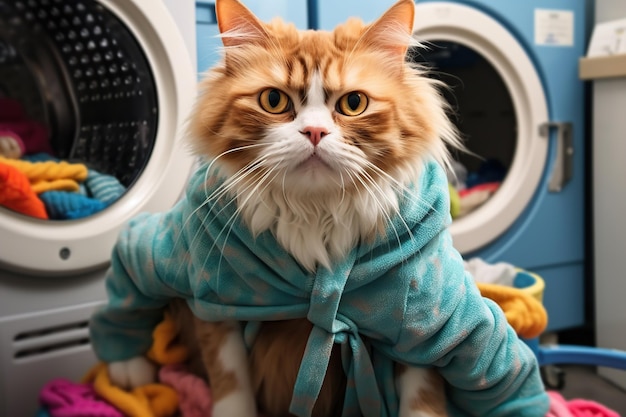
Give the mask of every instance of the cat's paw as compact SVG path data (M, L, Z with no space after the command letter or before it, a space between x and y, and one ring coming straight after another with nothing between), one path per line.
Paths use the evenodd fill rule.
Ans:
M236 391L216 401L213 406L212 417L229 417L233 416L250 417L256 417L258 414L255 400L251 392Z
M155 382L157 378L157 369L156 365L144 356L137 356L127 360L108 363L108 371L111 382L115 385L121 388L128 389L134 388Z

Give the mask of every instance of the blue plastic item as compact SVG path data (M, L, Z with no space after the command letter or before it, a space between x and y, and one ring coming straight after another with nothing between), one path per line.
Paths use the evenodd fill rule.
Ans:
M550 346L542 345L538 347L536 353L540 366L562 364L575 364L599 366L609 367L619 369L626 370L626 352L622 351L602 348L572 345L556 345Z
M540 366L558 365L560 364L601 366L619 369L626 370L626 352L617 350L603 348L573 345L540 345L538 337L533 339L524 339L524 342L530 347L537 357L538 362ZM526 291L541 301L543 296L544 284L543 279L537 275L524 271L519 271L514 280L515 287Z

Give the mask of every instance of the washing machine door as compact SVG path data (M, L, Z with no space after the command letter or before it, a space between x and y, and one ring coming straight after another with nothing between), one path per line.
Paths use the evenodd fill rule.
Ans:
M531 201L543 177L548 151L548 139L540 134L540 126L549 120L546 96L539 76L531 59L522 46L502 24L480 10L459 4L444 2L416 4L414 32L419 41L426 43L427 48L419 51L422 60L434 65L434 76L440 75L452 88L449 100L453 110L461 110L455 118L469 149L475 155L458 155L467 165L486 166L486 178L497 176L497 189L486 201L453 222L450 228L455 245L461 253L469 253L487 245L510 228Z
M22 153L30 147L27 164L41 162L41 151L46 151L45 162L55 164L61 161L87 168L75 194L88 192L91 198L98 193L96 181L84 192L88 179L105 180L117 194L112 198L100 193L102 205L87 213L78 213L86 206L73 207L65 194L48 193L47 199L67 203L72 207L63 213L52 213L46 205L48 221L0 207L0 263L3 267L33 274L66 275L100 267L107 263L119 230L124 223L141 211L162 211L172 206L180 196L194 161L182 143L184 122L191 108L195 95L196 74L187 49L174 21L160 0L0 0L0 109L0 130L14 129L16 120L38 130L42 135L23 134ZM0 165L15 164L6 158L0 160Z

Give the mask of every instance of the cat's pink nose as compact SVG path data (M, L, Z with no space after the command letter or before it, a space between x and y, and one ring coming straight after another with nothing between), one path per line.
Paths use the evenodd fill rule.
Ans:
M315 146L317 146L324 136L328 135L328 130L322 127L317 127L307 126L303 130L299 131L308 138L311 143Z

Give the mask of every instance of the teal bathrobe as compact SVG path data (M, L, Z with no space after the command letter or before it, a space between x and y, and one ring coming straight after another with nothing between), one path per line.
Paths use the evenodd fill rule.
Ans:
M344 402L343 417L397 417L398 401L393 380L393 360L418 367L435 367L446 381L451 416L490 416L538 417L547 414L549 401L544 391L534 355L509 326L501 309L494 302L482 298L471 276L464 270L462 258L453 247L449 231L449 209L447 177L436 163L427 164L419 181L400 197L400 209L383 236L370 243L362 243L328 269L320 267L314 274L306 271L278 243L270 231L254 237L235 214L235 202L227 197L206 201L224 183L217 173L206 174L206 165L192 177L185 197L170 212L139 215L123 230L113 252L112 266L106 279L109 304L94 315L91 324L92 343L98 356L105 361L118 361L144 354L151 345L151 331L162 318L162 310L172 298L184 298L197 316L208 321L234 319L244 322L244 338L251 343L260 322L307 317L313 325L294 389L291 410L296 416L309 416L322 384L333 343L341 344L343 366L349 380Z

